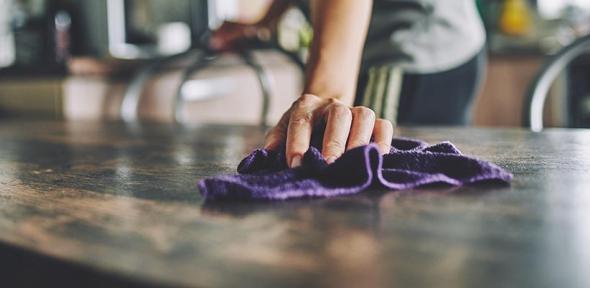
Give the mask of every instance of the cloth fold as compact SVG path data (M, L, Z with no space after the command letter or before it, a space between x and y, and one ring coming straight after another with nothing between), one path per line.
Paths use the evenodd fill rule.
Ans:
M509 183L513 175L493 163L465 156L449 141L430 146L421 140L397 138L392 141L391 153L380 155L375 143L349 150L329 166L323 158L319 149L313 146L304 154L302 166L294 169L287 168L284 151L276 152L263 149L256 149L239 163L237 175L224 175L201 180L198 184L199 189L205 200L282 200L309 197L328 197L358 193L372 187L396 190L409 189L430 184L465 185L487 181Z

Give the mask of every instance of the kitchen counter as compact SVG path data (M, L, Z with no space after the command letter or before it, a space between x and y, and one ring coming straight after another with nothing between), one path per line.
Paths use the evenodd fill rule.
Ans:
M157 286L230 287L377 287L590 287L590 251L590 197L587 187L590 182L590 130L548 130L539 134L517 129L445 128L401 128L400 135L434 141L451 140L466 154L492 161L515 174L511 186L486 185L462 187L432 187L403 191L372 191L354 196L267 203L204 203L196 187L196 182L204 177L233 172L240 159L261 143L264 131L257 127L220 125L181 126L161 124L125 124L94 122L40 122L7 121L0 123L0 258L3 284L23 285L104 287Z

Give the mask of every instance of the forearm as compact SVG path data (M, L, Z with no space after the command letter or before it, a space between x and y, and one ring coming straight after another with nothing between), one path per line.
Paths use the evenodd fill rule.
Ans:
M313 0L312 9L314 32L314 38L310 53L306 74L306 83L304 92L322 97L337 98L349 105L353 104L362 53L369 24L372 6L372 0Z

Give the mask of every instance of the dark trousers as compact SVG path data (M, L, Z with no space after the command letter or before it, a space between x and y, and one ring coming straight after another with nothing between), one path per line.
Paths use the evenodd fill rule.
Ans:
M397 123L403 125L467 125L471 123L472 105L483 81L487 62L485 50L463 64L450 70L436 73L422 74L405 73L403 77L398 106ZM360 75L358 91L363 91L367 81L367 75ZM362 99L357 98L357 103L362 103ZM364 93L359 93L360 98Z

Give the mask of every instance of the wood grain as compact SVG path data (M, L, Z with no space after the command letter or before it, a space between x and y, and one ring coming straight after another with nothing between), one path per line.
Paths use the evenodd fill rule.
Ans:
M396 192L376 191L348 197L269 203L204 204L196 188L196 182L203 177L233 172L240 159L261 142L264 131L254 127L238 126L180 126L149 124L130 126L114 123L28 122L0 122L0 255L11 249L26 251L18 260L35 259L35 255L52 259L49 264L2 277L16 281L30 279L47 271L65 276L51 278L54 284L69 283L72 267L83 267L97 279L123 279L142 285L217 287L277 287L325 286L332 287L418 286L433 287L590 287L590 253L590 195L586 187L590 180L590 130L551 130L536 134L520 130L501 129L431 128L401 129L402 136L422 138L431 142L450 140L467 154L493 161L514 173L515 178L511 186L436 187ZM2 266L15 265L2 258ZM104 285L104 281L85 284Z

